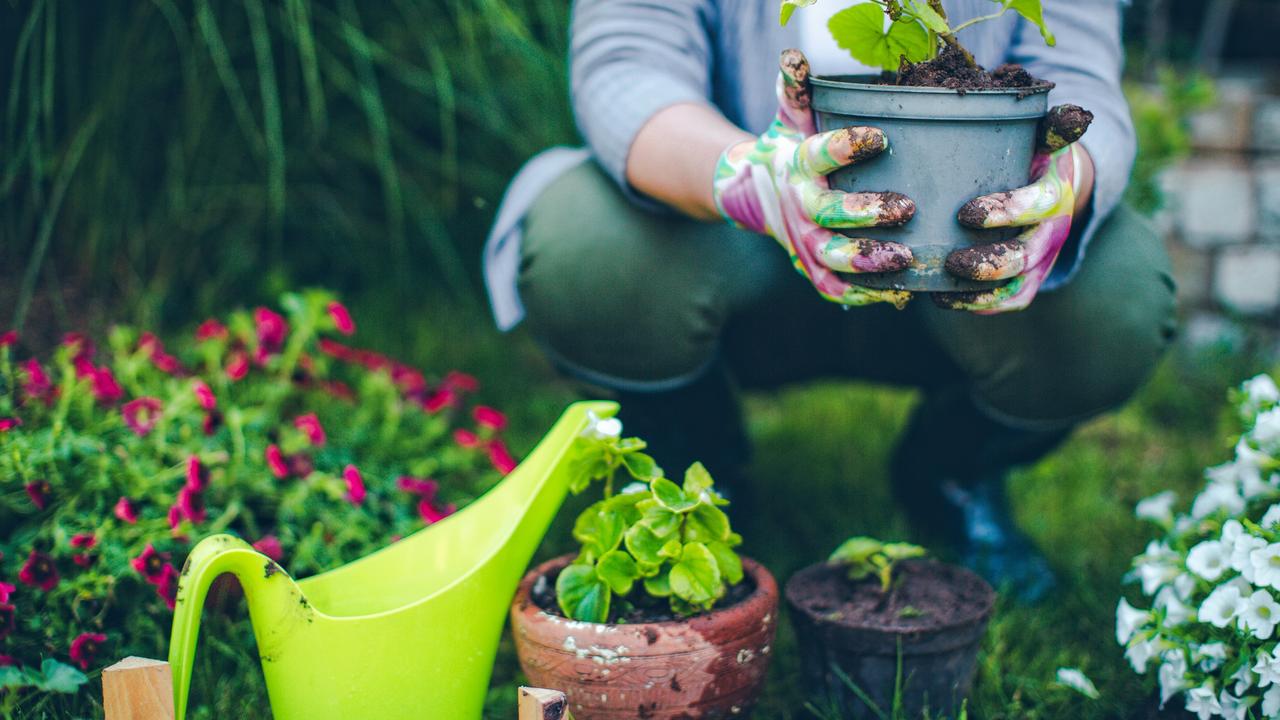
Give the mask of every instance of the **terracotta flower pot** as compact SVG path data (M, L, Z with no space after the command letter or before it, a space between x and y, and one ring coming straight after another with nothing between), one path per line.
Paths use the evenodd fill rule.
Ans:
M744 571L756 589L741 602L681 621L625 624L599 624L574 621L545 611L530 597L535 583L544 575L550 582L575 556L568 555L543 563L524 577L511 608L512 627L521 666L533 685L567 692L570 710L577 720L594 720L647 718L653 720L747 718L761 689L769 662L778 612L778 586L768 571L752 560L743 558Z
M801 655L802 669L812 694L829 699L845 717L864 718L878 717L836 672L837 667L885 713L891 713L898 669L898 652L902 654L903 707L906 717L922 717L926 709L933 716L954 717L972 684L978 650L994 606L995 592L983 579L966 569L929 560L912 560L897 566L894 596L881 601L878 581L872 579L851 583L842 568L819 563L797 572L787 583L785 592Z

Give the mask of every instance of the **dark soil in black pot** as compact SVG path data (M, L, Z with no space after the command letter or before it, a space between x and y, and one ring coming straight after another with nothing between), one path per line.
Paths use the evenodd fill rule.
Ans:
M907 717L919 717L925 712L953 718L971 685L979 647L993 608L996 594L984 580L966 569L928 560L910 560L897 566L892 588L885 594L875 578L851 582L842 568L820 563L800 571L786 584L785 595L800 648L802 669L811 693L834 704L845 718L873 718L878 717L841 676L841 672L887 715L892 711L900 652L903 707Z

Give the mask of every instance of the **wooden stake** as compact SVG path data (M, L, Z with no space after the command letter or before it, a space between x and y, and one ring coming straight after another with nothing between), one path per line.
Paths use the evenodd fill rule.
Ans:
M567 699L565 693L556 691L537 688L519 687L519 720L572 720L567 711Z
M171 671L167 662L137 657L129 657L103 670L102 674L105 720L175 720Z

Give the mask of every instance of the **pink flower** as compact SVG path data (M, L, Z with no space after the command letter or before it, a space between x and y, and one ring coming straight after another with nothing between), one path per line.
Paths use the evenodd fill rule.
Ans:
M397 487L403 491L424 496L433 499L438 490L438 484L435 480L429 479L420 479L408 476L402 476L397 479Z
M426 380L422 373L415 369L400 363L393 363L391 371L392 380L403 392L411 394L419 393L426 389Z
M90 362L96 350L94 344L88 337L81 333L75 332L65 333L63 338L62 345L67 348L71 349L73 363Z
M238 381L242 379L247 375L249 368L249 363L248 358L244 352L238 350L231 353L225 370L228 378L234 381Z
M353 465L347 465L343 471L343 478L347 487L346 499L354 505L360 506L364 501L366 496L366 489L360 471Z
M422 401L422 406L428 413L436 413L448 407L452 407L456 402L457 397L454 391L447 387L442 387L433 392L429 393Z
M439 521L452 514L456 511L455 505L449 504L443 507L438 507L433 500L425 498L419 501L417 508L420 515L424 522L429 525Z
M38 510L44 510L47 506L51 490L50 483L46 480L40 480L27 484L25 487L26 492L31 500Z
M0 347L9 347L15 345L18 340L18 335L16 331L11 330L0 334Z
M93 534L89 533L80 533L73 536L70 541L71 547L85 551L72 556L72 560L79 566L83 568L87 567L92 564L94 557L88 551L96 546L97 540Z
M510 473L517 465L505 444L500 440L495 439L488 444L488 454L492 465L500 472L504 474Z
M141 555L131 559L130 563L134 570L144 577L148 582L155 584L159 582L169 557L169 553L160 553L155 550L152 544L148 543Z
M266 462L272 475L279 479L287 477L289 473L289 468L285 461L283 454L278 445L272 444L267 446L265 453Z
M201 342L212 340L221 340L227 338L228 334L227 328L219 321L211 318L206 320L197 327L195 335L197 340Z
M99 633L82 633L72 641L69 652L71 660L80 666L82 670L87 670L92 663L102 644L106 642L106 635Z
M159 574L158 578L155 582L156 591L157 595L163 599L168 609L173 610L176 605L176 601L178 586L179 574L176 568L171 564L165 564Z
M181 370L181 365L177 359L166 352L162 343L157 336L150 332L144 332L139 340L139 347L150 359L156 368L168 374L175 374Z
M313 446L319 447L325 445L326 441L326 434L317 416L313 413L309 413L298 417L294 421L294 425L306 435Z
M216 407L216 398L212 391L206 383L197 379L193 385L193 390L198 403L201 408L207 411L213 411Z
M13 428L21 425L22 423L21 419L15 416L16 417L0 417L0 432L5 432Z
M199 458L193 455L188 460L186 478L186 487L195 492L201 492L208 486L209 478L208 470L204 468Z
M289 474L295 477L305 478L313 472L314 468L314 464L309 456L303 453L298 453L286 457Z
M222 414L216 410L211 410L205 414L202 424L202 431L207 436L214 435L222 423Z
M351 348L328 338L320 338L318 342L318 346L321 352L343 362L355 362L355 351Z
M259 307L254 312L254 318L260 350L268 354L275 353L282 349L288 329L287 323L282 316L265 307Z
M473 410L473 417L480 426L488 428L495 431L500 431L506 427L507 423L507 419L505 415L496 409L486 406L476 406Z
M278 562L283 559L283 548L278 538L273 535L265 535L251 546L271 559Z
M448 372L441 382L446 387L459 392L476 392L479 388L479 383L476 378L468 374L456 370Z
M0 603L4 603L8 602L12 593L16 590L16 586L8 583L0 582Z
M89 369L88 375L91 381L91 390L96 399L105 404L113 403L123 398L123 390L109 367L103 366Z
M471 449L478 447L482 444L480 438L475 432L460 427L453 432L453 440L461 447Z
M122 416L127 426L138 436L145 436L153 430L159 419L162 409L161 401L157 398L151 397L140 397L125 404L122 409Z
M334 322L337 331L344 335L352 335L355 331L355 325L346 307L336 301L328 303L327 311Z
M113 510L115 516L122 521L132 525L137 523L138 518L136 509L133 503L126 497L120 497L114 507Z
M183 516L194 524L198 524L205 521L207 514L202 493L186 485L178 492L177 506Z
M48 555L36 550L32 550L27 560L19 571L19 580L24 584L34 587L38 587L47 592L53 590L57 585L60 579L53 559Z
M168 523L171 529L171 536L178 537L177 531L181 524L182 518L182 508L176 503L169 508L167 516Z
M47 404L52 404L54 389L50 380L40 364L34 357L19 365L19 369L23 371L23 393L26 397L43 400Z

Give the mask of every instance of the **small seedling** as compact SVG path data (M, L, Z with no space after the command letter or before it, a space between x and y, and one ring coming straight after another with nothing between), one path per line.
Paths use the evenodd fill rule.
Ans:
M848 577L857 582L873 575L879 579L882 592L888 592L892 584L894 567L901 561L924 556L927 552L922 547L906 543L886 543L870 537L861 536L848 539L837 548L828 559L828 564L846 567Z
M959 49L970 65L976 66L971 54L955 39L958 32L983 21L993 20L1012 10L1033 23L1050 46L1057 42L1044 23L1041 0L992 0L997 7L993 13L965 21L952 27L940 0L874 0L846 8L831 16L827 25L838 45L863 64L888 70L897 70L902 62L919 63L935 58L947 46ZM784 26L797 8L812 5L818 0L782 0L780 18Z

